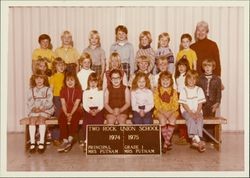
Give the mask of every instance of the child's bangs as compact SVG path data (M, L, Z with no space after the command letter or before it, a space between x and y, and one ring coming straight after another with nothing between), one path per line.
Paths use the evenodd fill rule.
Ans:
M75 80L75 77L73 75L69 75L67 76L66 77L66 81L73 80Z

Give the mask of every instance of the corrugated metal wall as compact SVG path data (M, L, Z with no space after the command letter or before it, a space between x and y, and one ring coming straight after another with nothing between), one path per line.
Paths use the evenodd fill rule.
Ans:
M228 124L223 126L223 130L238 131L244 130L244 58L244 11L243 7L178 7L173 6L169 7L9 7L9 13L8 68L8 131L20 131L24 129L19 125L19 119L25 116L26 112L25 102L29 85L29 78L31 74L31 55L33 50L39 46L37 39L40 34L46 33L51 36L54 49L61 45L60 36L64 30L68 30L72 32L73 36L74 46L81 52L88 44L88 34L90 30L94 29L98 30L101 36L101 41L107 57L109 56L109 49L115 38L114 31L115 27L120 24L126 25L129 31L128 36L130 42L134 45L135 51L138 49L138 38L141 31L148 30L152 33L153 40L152 47L156 49L158 36L162 32L168 32L171 38L170 45L175 54L178 52L180 37L182 33L189 33L193 35L197 22L204 20L209 23L210 32L208 33L209 38L217 42L220 52L222 71L222 79L225 86L222 99L220 114L228 119Z

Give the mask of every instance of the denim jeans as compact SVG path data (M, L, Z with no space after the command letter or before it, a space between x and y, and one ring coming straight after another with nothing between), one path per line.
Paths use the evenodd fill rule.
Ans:
M132 122L134 124L151 124L153 123L152 114L152 110L148 112L147 112L144 117L141 117L139 113L135 111L133 111L133 115Z
M182 114L183 117L186 121L187 129L189 138L191 138L195 135L198 135L199 137L203 137L203 132L202 134L203 126L203 118L201 119L196 119L192 118L188 112L184 111Z

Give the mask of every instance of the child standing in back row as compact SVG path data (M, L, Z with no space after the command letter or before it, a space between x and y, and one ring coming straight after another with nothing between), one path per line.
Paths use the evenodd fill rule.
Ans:
M92 64L91 69L97 73L97 75L101 77L102 80L105 70L105 64L106 62L105 53L102 47L101 48L100 36L97 30L92 30L89 35L89 46L83 50L83 54L86 52L90 54L92 60Z
M158 48L156 52L156 63L158 63L158 59L163 56L167 58L168 64L167 68L168 72L170 72L172 75L174 72L175 67L174 64L174 56L170 48L169 47L170 38L168 33L164 32L165 33L161 33L158 38Z
M60 57L64 60L66 64L74 63L77 64L77 60L78 60L80 56L78 50L75 48L73 46L72 34L68 31L64 31L62 35L61 36L62 46L57 48L55 51L56 57ZM77 65L77 67L77 72L79 69Z
M151 73L155 74L156 72L156 68L154 68L155 64L155 52L151 46L152 40L151 33L148 31L142 31L139 37L139 49L136 54L136 59L137 59L141 56L148 56L148 57L150 60L150 64L148 68L148 72ZM136 65L137 67L137 62Z
M125 72L127 77L127 82L129 79L130 75L134 73L135 64L134 61L134 50L133 45L129 42L128 41L128 36L127 38L128 32L128 31L127 27L123 25L120 25L116 27L115 32L116 38L116 42L111 46L110 50L111 54L113 52L117 52L119 55L121 59L121 63L123 71Z
M51 69L52 63L55 57L55 53L52 51L52 47L51 40L50 36L46 34L41 34L38 39L38 40L40 47L35 49L32 54L32 68L33 74L36 70L35 69L36 63L39 58L45 58L48 65L48 68Z
M192 38L190 34L183 34L181 37L181 41L180 50L177 54L177 62L185 55L187 59L189 62L190 69L196 70L197 58L195 51L190 48L190 43L191 45Z
M107 69L104 75L103 82L103 90L104 90L108 87L112 85L112 82L110 76L110 72L115 69L120 70L121 72L122 78L122 82L124 86L127 86L128 84L126 71L125 73L123 69L122 70L122 66L120 57L119 53L115 52L111 53L109 60L109 64L108 67L109 65L108 71Z

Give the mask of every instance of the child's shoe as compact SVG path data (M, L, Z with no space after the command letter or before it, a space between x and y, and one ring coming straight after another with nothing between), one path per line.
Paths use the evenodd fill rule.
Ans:
M66 146L65 147L64 151L65 153L69 152L72 148L72 142L68 142Z
M41 143L38 145L38 153L42 154L43 152L44 154L45 149L45 145Z
M203 152L206 150L205 143L204 141L200 141L199 144L198 151L202 153Z
M64 151L67 147L68 143L67 142L63 142L58 146L60 147L56 150L59 152L64 152Z
M29 153L33 154L34 153L36 152L36 148L35 144L30 144Z

